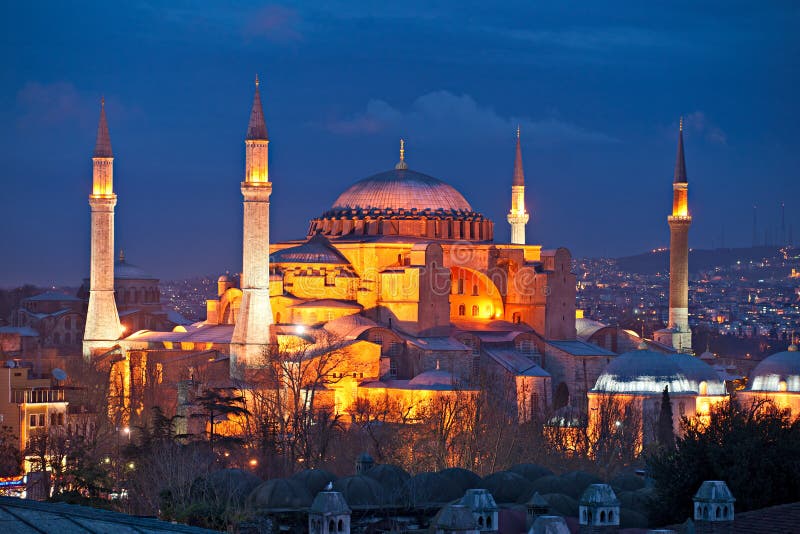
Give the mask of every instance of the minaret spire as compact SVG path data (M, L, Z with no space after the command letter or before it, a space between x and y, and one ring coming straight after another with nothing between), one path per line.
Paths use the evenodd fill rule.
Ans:
M257 74L256 73L255 82L255 87L254 98L250 116L246 138L246 140L268 140L268 135L264 117L262 105L260 97L260 82Z
M525 181L521 150L521 137L520 126L517 124L516 135L516 140L515 159L512 183L512 198L511 209L507 216L507 220L511 226L511 243L522 245L526 244L525 230L525 226L528 222L530 217L525 207Z
M101 100L101 109L93 158L93 183L89 201L91 209L91 237L90 290L83 344L83 356L88 360L99 351L105 351L113 348L122 333L114 295L114 209L117 202L117 197L113 190L113 157L103 98Z
M683 119L681 116L679 126L679 135L674 176L674 183L687 183L687 177L684 153L683 132Z
M241 191L244 198L242 269L240 284L242 298L230 345L230 372L233 377L242 379L246 368L263 364L270 339L270 327L273 322L269 292L269 219L272 184L269 180L268 163L268 149L269 141L259 91L260 82L256 75L254 98L245 141L246 155L245 179L241 184Z
M668 221L670 232L670 279L669 302L669 319L667 328L656 333L657 341L670 345L680 352L692 352L691 333L688 320L688 262L689 258L688 233L692 220L688 210L688 186L683 144L683 120L681 119L679 126L678 146L673 185L673 209Z

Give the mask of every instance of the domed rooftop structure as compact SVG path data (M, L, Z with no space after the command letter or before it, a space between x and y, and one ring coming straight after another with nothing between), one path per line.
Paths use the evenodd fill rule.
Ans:
M521 475L511 471L500 471L487 476L483 480L483 487L489 491L497 502L506 503L510 503L515 502L522 497L527 497L532 488L532 483Z
M155 278L136 265L126 262L124 252L120 251L119 257L114 266L114 275L115 279L147 280L154 280Z
M453 389L456 384L456 380L453 374L447 371L440 369L437 361L437 369L426 371L419 374L409 381L409 385L418 389L435 390L446 390Z
M471 205L457 189L437 178L409 169L404 159L404 150L401 145L401 159L394 169L379 173L356 182L339 195L330 209L311 222L308 235L312 236L318 232L333 238L373 236L408 236L431 239L479 241L491 241L493 237L493 223L481 214L474 211Z
M664 354L641 348L622 354L613 360L599 377L592 391L600 393L618 393L661 394L668 385L670 394L700 394L701 384L705 383L705 395L725 395L725 385L713 368L696 357L686 354Z
M775 392L789 392L800 393L800 353L796 344L791 344L787 350L770 355L757 365L753 370L750 391Z
M395 210L415 208L421 210L441 211L456 214L463 212L471 212L472 208L465 198L455 188L436 178L412 170L395 168L389 171L376 174L355 183L342 193L333 204L332 210L359 209L391 209Z
M383 505L385 501L382 487L377 481L364 475L356 475L338 479L333 485L333 490L340 492L351 507L367 507Z
M313 496L321 491L330 483L336 480L337 477L333 474L323 469L308 469L295 473L290 479L300 482L309 492Z
M290 479L271 479L257 486L250 494L248 498L248 502L251 508L258 510L294 510L300 508L306 508L310 506L312 502L312 497L303 484L296 480Z
M482 484L482 478L474 472L463 468L454 467L443 469L437 473L446 479L463 495L468 489L479 488Z
M347 265L350 263L321 233L316 233L303 244L277 251L271 255L270 262L275 264L288 263L299 263L332 264Z

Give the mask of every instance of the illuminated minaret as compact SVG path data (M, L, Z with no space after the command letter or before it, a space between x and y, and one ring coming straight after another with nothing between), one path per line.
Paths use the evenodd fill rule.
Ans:
M93 187L89 199L91 210L91 245L90 290L83 344L83 356L89 361L94 353L114 347L122 332L114 296L114 209L118 199L113 190L113 156L103 100L101 104L101 110L93 159Z
M524 190L525 192L524 174L521 151L520 130L518 125L516 139L516 150L515 161L512 185L512 198L511 209L507 216L507 220L511 226L511 243L522 245L526 244L525 227L529 220L529 215L526 210Z
M270 338L270 326L273 322L269 293L269 203L272 187L268 174L268 136L259 91L259 82L256 76L255 94L245 141L246 149L245 181L241 182L241 191L244 197L242 274L240 281L242 299L231 342L231 375L241 379L243 368L262 364Z
M681 117L673 186L673 205L672 214L667 218L670 229L670 281L668 330L672 331L672 346L680 352L691 352L691 333L688 322L688 258L689 254L688 239L688 234L692 219L688 210L688 186L684 154L682 127L683 122Z

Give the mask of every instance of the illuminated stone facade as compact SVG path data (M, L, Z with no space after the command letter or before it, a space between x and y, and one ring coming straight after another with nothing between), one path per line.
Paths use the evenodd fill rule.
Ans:
M269 198L272 186L268 176L266 127L257 90L247 135L245 180L241 186L245 199L243 269L241 277L220 276L217 297L207 302L207 320L167 332L142 330L121 341L126 356L115 364L122 385L129 381L132 398L136 396L136 380L148 376L151 384L195 383L201 375L215 383L240 378L267 387L278 378L265 378L265 370L287 354L299 361L291 372L313 367L316 378L303 378L315 404L344 415L359 402L400 404L419 407L440 396L472 396L484 387L505 395L508 409L524 421L552 405L554 384L542 358L558 341L575 342L575 277L571 272L571 254L564 248L545 250L539 245L494 243L492 220L477 211L451 184L408 168L402 144L400 160L393 168L360 181L345 189L324 214L312 219L304 240L269 243ZM574 368L560 377L569 391L585 391L588 387L576 385ZM129 402L129 413L142 413L150 402L143 395ZM607 351L594 347L598 361L607 362ZM577 358L568 349L550 360ZM515 180L522 174L518 143ZM230 360L229 373L221 374L224 362ZM520 194L514 204L525 209Z

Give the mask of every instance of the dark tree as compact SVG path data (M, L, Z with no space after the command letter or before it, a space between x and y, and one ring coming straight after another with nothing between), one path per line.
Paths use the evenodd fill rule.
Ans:
M654 480L659 506L653 507L651 520L657 525L684 521L691 513L693 496L704 480L725 480L736 499L737 511L746 511L800 500L800 434L800 418L792 418L789 410L778 409L770 401L761 401L742 407L733 399L714 406L707 418L682 419L683 437L677 437L675 449L660 448L647 458L648 468Z
M665 386L662 397L657 426L657 440L660 445L668 449L673 449L675 445L673 426L673 414L671 402L669 394L669 386Z
M192 418L204 420L209 424L209 444L212 454L214 450L215 436L214 425L233 416L245 417L251 415L245 406L245 397L238 393L232 388L214 388L207 389L200 395L195 398L195 403L201 410L191 415ZM220 436L218 440L224 444L241 443L241 439L224 436Z
M3 425L0 429L0 476L13 476L18 475L21 471L22 459L22 454L18 447L18 438L14 435L11 427Z

